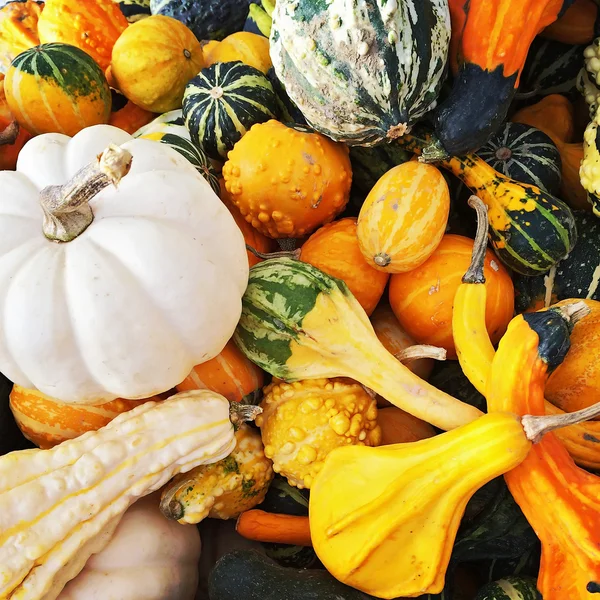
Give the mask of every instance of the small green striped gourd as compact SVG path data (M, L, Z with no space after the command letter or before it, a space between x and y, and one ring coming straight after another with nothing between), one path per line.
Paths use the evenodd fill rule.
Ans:
M496 254L505 265L518 273L529 276L539 275L547 272L570 253L577 241L577 232L573 213L565 203L534 185L520 183L498 172L477 155L471 154L442 160L438 164L454 174L475 194L481 198L488 208L489 236ZM419 153L427 144L427 134L418 136L405 136L401 141L403 148Z
M500 130L489 139L487 143L477 151L477 155L484 160L497 171L519 182L534 185L553 195L559 192L561 180L561 158L558 149L547 135L538 129L521 123L506 122Z
M451 30L447 0L405 0L401 1L345 0L330 2L311 0L277 0L271 33L271 55L276 72L290 96L314 129L336 140L355 145L369 145L399 137L419 118L433 107L444 78Z
M276 118L278 106L276 96L271 84L262 72L239 61L223 63L217 63L203 70L187 84L184 94L182 107L185 123L195 144L202 147L212 159L226 159L227 154L240 139L254 124L261 123Z
M542 600L542 596L536 587L535 579L519 577L509 577L485 585L476 595L475 600Z
M274 376L287 381L319 378L350 377L368 387L402 409L443 429L452 429L481 416L480 411L443 393L415 375L386 350L378 339L366 314L344 282L333 278L307 263L287 258L275 258L261 262L250 269L249 283L242 300L242 314L234 335L235 343L249 359Z

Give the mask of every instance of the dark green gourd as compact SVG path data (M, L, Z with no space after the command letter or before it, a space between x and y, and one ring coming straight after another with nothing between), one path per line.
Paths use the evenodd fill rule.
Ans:
M542 600L542 596L537 589L535 579L519 577L508 577L505 579L500 580L485 585L478 593L475 600Z

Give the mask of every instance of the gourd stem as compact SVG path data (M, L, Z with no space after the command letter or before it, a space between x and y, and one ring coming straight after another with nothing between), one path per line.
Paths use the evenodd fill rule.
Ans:
M298 259L300 255L301 250L297 249L292 251L281 251L269 253L263 253L258 251L246 243L246 249L258 258L265 260L276 258L287 258Z
M471 264L462 279L462 283L473 284L484 284L486 280L484 274L484 264L487 246L488 226L487 207L478 196L472 195L468 201L469 206L477 211L477 230L472 255Z
M432 137L428 144L424 147L423 147L421 155L418 160L423 163L429 163L440 162L448 159L450 156L443 146L440 141L432 136Z
M14 144L18 136L20 128L18 122L14 119L0 134L0 146L5 145L9 145Z
M563 316L568 323L573 326L579 321L586 316L591 313L591 309L582 301L571 303L558 307Z
M395 354L395 356L400 362L405 363L420 359L429 358L440 361L446 361L447 353L445 349L429 345L413 345Z
M600 416L600 402L591 406L575 412L558 415L537 416L527 415L523 416L521 421L527 438L534 443L538 443L547 432L588 421Z
M43 233L48 239L59 242L67 242L71 241L81 234L93 221L93 213L89 203L100 191L112 184L116 186L119 182L129 171L133 157L130 152L112 144L98 156L96 160L81 169L65 184L57 186L49 186L43 189L40 194L40 203L44 214Z
M262 413L262 408L255 405L244 404L239 402L230 402L229 416L232 423L236 429L243 423L246 422L254 421L257 416Z

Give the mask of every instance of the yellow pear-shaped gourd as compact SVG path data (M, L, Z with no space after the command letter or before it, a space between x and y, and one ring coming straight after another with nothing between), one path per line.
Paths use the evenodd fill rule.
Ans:
M309 509L311 537L315 551L327 570L343 583L380 598L414 597L441 591L457 530L468 500L485 483L513 468L525 459L531 446L518 416L506 413L487 414L469 424L439 436L416 442L377 447L353 446L336 449L329 454L311 489Z

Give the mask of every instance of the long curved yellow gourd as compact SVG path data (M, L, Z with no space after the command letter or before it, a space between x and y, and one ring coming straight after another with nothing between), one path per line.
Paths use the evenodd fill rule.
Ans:
M160 403L148 402L118 417L102 429L62 443L50 450L25 450L0 457L0 597L15 600L55 600L67 582L80 572L91 555L101 550L107 544L124 511L139 498L160 488L179 472L185 472L198 465L216 462L229 454L235 446L233 427L229 417L229 402L217 394L204 390L179 394Z

